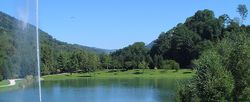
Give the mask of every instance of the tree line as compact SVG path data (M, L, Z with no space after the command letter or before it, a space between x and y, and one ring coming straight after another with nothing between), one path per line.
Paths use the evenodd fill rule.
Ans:
M44 75L60 73L87 72L92 72L98 70L121 70L126 71L124 70L139 69L143 69L156 68L152 59L150 55L150 49L146 47L145 43L141 42L137 42L127 47L118 50L109 54L104 53L98 54L91 52L86 51L81 49L77 49L73 51L64 51L62 50L58 52L54 51L54 47L50 47L46 44L42 44L41 49L42 74ZM174 69L178 70L179 68L179 64L173 60L168 60L158 59L159 61L157 68Z

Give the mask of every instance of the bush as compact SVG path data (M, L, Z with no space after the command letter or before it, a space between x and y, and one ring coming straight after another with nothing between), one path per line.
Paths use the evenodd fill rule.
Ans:
M138 65L138 69L149 69L148 64L144 61L140 62Z
M180 68L180 67L179 63L175 62L177 61L171 60L165 60L161 62L161 66L159 66L163 69L175 69L177 72Z
M203 102L215 102L228 101L232 101L231 95L233 91L234 85L234 80L232 75L231 72L226 69L222 62L222 58L217 52L212 49L212 50L205 51L200 57L199 59L194 61L195 66L194 66L197 71L197 74L191 82L187 85L181 88L178 92L178 97L179 101L186 102L200 101Z
M199 60L194 61L195 65L195 69L197 70L197 75L195 78L195 82L197 91L197 95L201 100L206 102L213 101L219 102L220 101L225 101L225 100L229 101L231 100L231 96L234 85L234 82L232 74L228 71L226 69L223 65L221 58L221 57L218 53L213 50L209 50L209 51L204 52L200 58Z
M176 101L179 102L197 102L199 99L196 93L197 92L194 82L194 80L189 81L191 82L182 82L178 84L178 88L176 97Z

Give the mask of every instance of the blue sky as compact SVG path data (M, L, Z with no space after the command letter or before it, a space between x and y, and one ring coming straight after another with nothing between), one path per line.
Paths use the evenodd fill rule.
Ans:
M250 0L39 0L39 10L40 8L39 16L40 28L59 40L66 42L107 49L116 49L124 47L138 41L142 41L147 44L156 39L161 32L169 30L177 24L185 21L186 18L191 16L198 10L209 9L214 11L216 16L224 14L228 14L231 18L238 17L236 10L238 4L246 4L249 10L250 8ZM0 10L6 13L19 18L26 18L20 15L20 9L29 9L29 23L34 23L34 6L27 7L22 5L24 4L28 5L35 4L34 1L26 3L31 0L2 0L0 3ZM244 24L250 24L249 16ZM24 3L21 1L27 1Z

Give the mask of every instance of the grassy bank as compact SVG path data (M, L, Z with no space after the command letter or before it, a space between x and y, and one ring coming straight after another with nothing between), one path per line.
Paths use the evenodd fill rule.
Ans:
M36 78L31 75L27 75L25 78L19 79L11 79L13 83L13 81L15 82L10 85L8 84L10 84L9 80L0 81L0 91L5 91L17 89L24 88L34 83L35 81L36 83L35 79Z
M71 79L88 78L138 78L136 77L145 78L181 78L190 78L195 75L195 72L191 70L187 69L182 69L176 72L175 70L152 70L149 69L145 70L137 70L121 71L109 71L111 70L100 71L89 73L73 73L72 75L68 73L60 74L51 75L47 75L42 77L45 81L50 80L60 80Z
M0 81L0 86L8 85L9 83L9 81L7 80L2 80L4 81Z
M9 84L9 81L7 80L2 81L0 83L0 91L6 91L18 89L20 88L20 83L22 83L22 80L16 80L16 84L12 86L2 87L1 86L4 86Z

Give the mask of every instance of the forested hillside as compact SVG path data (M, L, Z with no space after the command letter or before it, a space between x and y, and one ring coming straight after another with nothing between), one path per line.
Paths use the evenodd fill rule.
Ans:
M166 32L162 32L156 40L148 45L147 46L143 43L138 42L132 45L119 50L111 54L112 58L117 61L121 64L115 66L122 66L119 68L125 68L129 69L134 68L139 68L139 64L143 64L150 68L166 68L163 66L179 66L182 68L193 68L193 64L192 61L199 58L203 51L210 49L228 35L228 33L232 31L233 27L240 26L239 22L233 20L229 18L229 16L225 14L215 18L214 12L206 9L207 10L200 10L196 12L193 16L187 18L184 23L180 23L175 27ZM249 27L243 26L247 29ZM167 67L170 68L172 67Z
M0 79L23 77L26 75L32 75L36 74L36 41L35 26L28 24L24 27L22 22L13 17L10 16L2 12L0 12ZM40 33L41 57L43 61L42 62L42 73L45 74L51 74L55 70L56 70L55 66L57 62L56 61L57 57L62 53L66 52L73 53L74 51L81 50L86 52L87 53L93 53L93 55L98 54L106 53L110 53L110 51L108 50L101 49L84 46L74 44L68 44L68 43L57 40L45 32L41 30L38 32Z
M209 49L215 44L223 38L225 37L227 31L225 28L229 19L227 15L223 15L217 18L215 17L213 12L209 10L202 10L204 11L200 11L196 12L194 16L187 18L185 22L183 23L178 24L178 25L167 32L166 33L162 33L157 40L156 40L154 45L151 50L151 56L162 56L164 60L165 59L172 59L178 62L183 67L191 67L191 62L193 59L197 59L198 57L204 50Z

